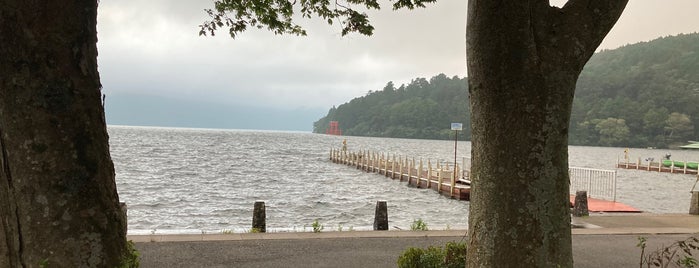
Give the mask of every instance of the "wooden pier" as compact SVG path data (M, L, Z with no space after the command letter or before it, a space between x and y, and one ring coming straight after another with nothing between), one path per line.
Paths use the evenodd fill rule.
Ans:
M423 188L433 189L443 195L460 200L470 200L470 182L468 179L468 170L461 170L458 164L451 167L447 164L441 164L438 162L433 166L429 159L426 163L421 159L417 162L413 159L394 155L390 158L387 154L365 151L355 152L351 152L335 149L331 149L330 154L330 160L335 163L344 164L368 172L380 174L395 180L406 181L408 185Z
M431 159L425 162L394 155L390 157L386 154L366 151L352 152L336 149L330 149L330 160L335 163L347 165L371 173L377 173L395 180L406 181L408 185L420 188L427 188L432 189L443 195L460 200L470 200L470 184L469 175L470 171L465 160L462 161L461 167L457 164L452 167L448 164L441 164L437 162L433 165ZM610 170L601 170L570 167L571 191L586 190L592 197L588 196L588 209L592 212L641 212L634 208L616 201L616 171ZM574 195L571 195L571 208L574 202Z
M618 168L639 170L661 172L671 173L690 174L694 175L699 172L695 169L687 168L687 164L683 168L672 166L666 167L660 162L655 162L649 161L645 164L641 164L641 158L638 158L637 162L634 163L629 161L628 159L623 160L617 159L617 166Z

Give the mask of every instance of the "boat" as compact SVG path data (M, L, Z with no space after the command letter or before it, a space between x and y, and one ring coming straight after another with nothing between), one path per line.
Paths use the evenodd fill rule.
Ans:
M666 167L674 166L680 168L685 168L685 162L681 161L677 161L664 159L663 161L662 159L662 164ZM686 162L686 165L687 169L694 169L694 170L698 169L699 163L699 162Z
M699 149L699 142L697 141L689 141L689 143L688 145L680 146L681 149Z

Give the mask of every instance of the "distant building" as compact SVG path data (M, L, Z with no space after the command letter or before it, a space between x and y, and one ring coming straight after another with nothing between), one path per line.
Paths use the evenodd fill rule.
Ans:
M329 127L327 128L325 133L329 135L337 135L341 136L342 135L342 131L339 127L339 122L337 121L332 121L329 123Z

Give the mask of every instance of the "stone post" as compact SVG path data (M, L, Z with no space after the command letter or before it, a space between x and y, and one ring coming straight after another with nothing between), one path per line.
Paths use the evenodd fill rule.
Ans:
M388 230L388 220L387 205L386 201L377 201L375 212L375 217L373 227L374 230Z
M257 201L254 203L254 207L252 223L253 232L257 232L264 233L266 232L266 220L265 203L262 201Z
M699 191L692 191L691 194L689 214L694 215L699 215Z
M120 202L119 204L122 215L121 214L123 221L124 225L123 229L123 233L126 234L128 229L128 225L127 208L127 204L124 202Z
M588 206L587 191L577 191L576 193L573 214L576 217L589 216Z

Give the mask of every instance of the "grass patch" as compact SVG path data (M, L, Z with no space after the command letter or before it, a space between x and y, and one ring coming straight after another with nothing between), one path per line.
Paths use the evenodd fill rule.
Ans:
M412 231L427 231L429 230L427 225L423 220L419 218L419 219L413 221L413 222L410 227Z
M319 223L318 219L316 219L312 224L312 229L314 233L320 233L324 228L324 226L323 225Z
M467 247L465 242L448 242L443 248L431 246L426 249L412 247L405 250L398 258L397 263L399 268L419 268L428 267L463 268L466 264L466 259Z

